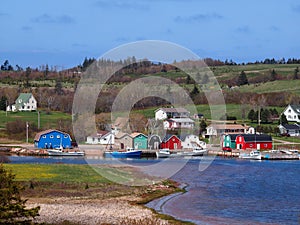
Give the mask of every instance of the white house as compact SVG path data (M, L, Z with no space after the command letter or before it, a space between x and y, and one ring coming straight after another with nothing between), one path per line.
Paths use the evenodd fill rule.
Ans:
M291 122L295 122L300 123L300 105L291 105L291 104L287 106L283 112L284 116L285 115L287 119L287 121Z
M182 148L185 149L191 149L195 147L200 147L204 149L208 148L207 147L205 142L201 141L200 141L198 136L193 134L188 134L190 135L182 135L180 136L181 144Z
M190 112L183 108L160 108L155 111L155 120L164 120L170 118L188 118L190 116Z
M300 136L300 125L296 124L282 124L284 125L279 125L278 127L280 131L280 134L287 134L291 136Z
M236 134L253 133L254 131L254 129L248 126L244 126L239 124L213 124L209 126L208 125L206 135L209 136L215 136L223 134Z
M21 93L17 99L16 98L15 104L11 105L12 106L7 106L7 111L14 111L12 112L19 111L36 111L37 109L37 102L33 95L30 93Z
M109 145L114 145L115 143L115 136L112 132L106 131L100 131L96 133L98 134L92 135L87 137L87 139L86 143L88 144L92 144Z
M187 129L193 129L194 127L195 122L192 119L188 118L171 118L173 119L168 119L163 122L164 128L165 130L182 129L180 128Z

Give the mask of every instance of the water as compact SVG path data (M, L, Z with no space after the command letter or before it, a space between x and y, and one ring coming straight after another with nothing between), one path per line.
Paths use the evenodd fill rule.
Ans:
M192 221L198 224L300 224L300 161L253 161L233 159L216 158L210 166L203 172L199 172L199 159L191 159L181 171L174 175L171 179L187 185L186 188L187 192L183 194L176 194L165 198L152 201L148 206L182 220ZM14 163L60 163L83 164L87 163L84 157L46 157L42 158L34 157L30 157L10 156L9 159ZM125 162L134 165L146 165L158 162L156 159L132 159ZM95 163L111 164L111 160L101 159L95 159ZM89 163L94 162L89 158Z
M167 199L162 199L151 202L148 206L155 208L178 219L192 221L198 224L300 224L300 161L252 161L225 159L217 158L208 169L203 172L198 172L198 161L192 160L186 165L184 169L172 177L173 180L187 184L187 193Z

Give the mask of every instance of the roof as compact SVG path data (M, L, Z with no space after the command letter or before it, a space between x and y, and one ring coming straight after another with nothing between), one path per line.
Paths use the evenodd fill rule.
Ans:
M265 142L272 142L272 137L270 135L262 134L242 134L237 136L241 136L244 137L245 142L251 142L255 141L258 142L256 141Z
M117 118L113 124L113 127L123 128L128 124L129 120L129 118L125 117L117 117Z
M16 102L17 105L23 105L24 103L28 103L30 98L31 98L32 94L30 93L21 93L18 98L17 98L15 102ZM20 101L21 99L21 103Z
M43 135L53 132L57 132L61 133L65 135L69 135L70 134L57 130L53 129L49 129L44 131L38 132L35 136L34 141L39 141L40 137Z
M287 130L299 130L300 128L300 126L296 124L283 124L282 126Z
M157 111L161 110L166 112L173 113L177 112L178 113L188 113L190 112L183 108L160 108L155 111Z
M235 141L237 136L241 135L239 134L228 134L225 136L230 136L231 141Z
M168 121L172 121L182 123L194 123L194 120L193 120L189 118L170 118L172 119L168 119Z
M178 139L179 139L176 135L170 134L165 134L167 135L163 138L162 142L166 142L170 140L173 136L177 138Z
M300 114L300 105L293 104L295 105L290 105L290 106L296 113Z
M97 138L101 138L106 136L112 132L106 131L98 131L97 134L91 135L89 137Z
M193 134L181 134L179 137L180 140L183 141L188 137L191 136L197 136Z
M126 136L130 137L131 138L133 137L127 133L119 132L118 132L115 137L117 138L115 139L120 139Z
M136 136L142 135L147 138L147 136L142 133L140 133L134 132L136 133L132 133L130 136L133 138L138 137Z
M215 129L245 129L250 128L239 124L213 124L208 127L213 127Z

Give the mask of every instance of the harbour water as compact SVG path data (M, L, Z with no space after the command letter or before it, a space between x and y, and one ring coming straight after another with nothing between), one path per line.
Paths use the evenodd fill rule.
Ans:
M152 201L147 206L174 217L181 220L191 221L197 224L300 224L300 161L255 161L223 158L217 157L207 169L203 171L198 171L200 158L190 159L183 169L170 178L186 186L187 193L177 194ZM86 164L85 158L55 157L44 157L46 158L10 156L11 163L59 163ZM144 164L144 165L156 163L157 159L130 160L129 164ZM95 161L98 163L111 163L104 159Z
M232 159L216 158L210 166L203 172L198 171L198 160L191 160L182 170L172 177L173 180L187 184L186 188L187 192L183 194L156 200L148 204L148 206L182 220L192 221L198 224L300 224L300 165L299 161L252 161Z

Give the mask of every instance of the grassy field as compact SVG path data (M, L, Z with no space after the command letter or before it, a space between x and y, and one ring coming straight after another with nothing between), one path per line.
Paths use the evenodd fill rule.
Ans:
M110 183L110 181L103 177L98 173L94 169L88 165L78 165L60 164L56 165L40 164L4 164L5 168L10 169L16 176L16 181L31 181L29 180L48 182L62 182L91 183Z
M300 95L300 80L279 80L281 81L276 81L263 83L257 84L246 85L239 87L236 89L242 92L246 92L259 93L259 94L263 93L282 92L291 92L294 94Z
M29 122L30 123L34 123L37 127L38 123L38 113L36 112L8 112L6 117L6 112L2 111L0 111L0 128L5 128L5 124L8 122L12 121L16 121L17 119ZM71 120L71 115L69 114L64 113L60 112L52 112L48 113L44 111L40 111L40 124L41 128L48 127L55 127L56 125L58 120Z

